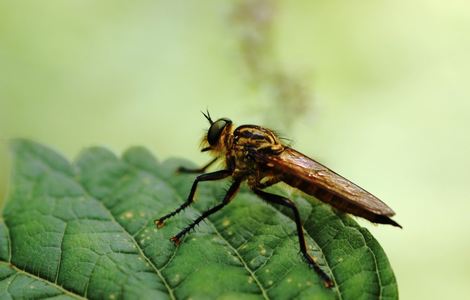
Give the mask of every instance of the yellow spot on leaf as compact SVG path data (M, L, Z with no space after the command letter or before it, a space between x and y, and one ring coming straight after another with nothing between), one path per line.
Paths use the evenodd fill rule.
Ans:
M133 216L133 212L129 211L128 211L124 213L124 218L129 219L131 219Z

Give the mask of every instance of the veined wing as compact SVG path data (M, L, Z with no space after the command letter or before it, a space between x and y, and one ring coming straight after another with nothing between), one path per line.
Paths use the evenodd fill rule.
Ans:
M387 216L392 216L395 214L393 210L376 197L360 187L319 163L299 152L286 146L284 151L277 155L266 155L258 156L258 160L275 173L280 175L284 182L295 187L303 186L302 190L307 193L312 194L307 191L306 183L311 185L312 189L318 187L330 193L339 197L351 205L358 206L368 211L378 215Z

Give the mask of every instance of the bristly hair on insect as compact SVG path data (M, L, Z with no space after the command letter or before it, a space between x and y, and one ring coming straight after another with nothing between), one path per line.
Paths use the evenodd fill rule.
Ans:
M209 122L211 126L214 122L212 120L209 112L207 108L206 111L206 112L205 114L202 110L201 112L208 121L209 121Z

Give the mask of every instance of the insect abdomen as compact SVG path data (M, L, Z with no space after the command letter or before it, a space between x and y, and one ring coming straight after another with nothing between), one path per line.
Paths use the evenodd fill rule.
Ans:
M298 189L307 194L311 195L320 200L343 212L364 218L374 223L389 224L394 226L401 227L400 225L387 216L378 214L370 211L362 207L357 204L335 194L312 183L301 178L294 178L293 176L285 175L283 181L289 185Z

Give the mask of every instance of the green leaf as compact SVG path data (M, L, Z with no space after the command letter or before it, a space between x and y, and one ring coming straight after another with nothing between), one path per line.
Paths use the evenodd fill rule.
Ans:
M312 253L326 272L332 275L336 284L332 289L325 288L318 276L302 259L299 250L295 226L288 211L264 203L244 187L231 204L214 215L185 237L178 248L168 240L203 211L219 202L229 182L207 182L199 185L196 203L167 222L165 227L156 230L153 220L175 209L186 198L195 175L175 174L176 167L189 162L173 159L160 163L144 148L131 148L120 159L104 148L91 148L83 151L75 163L71 164L50 149L29 141L21 140L13 144L15 157L9 197L0 220L0 299L42 298L65 299L87 298L94 299L289 299L398 299L398 293L394 274L382 249L366 229L360 227L349 217L336 215L329 207L303 195L295 194L289 195L301 209L308 242Z

